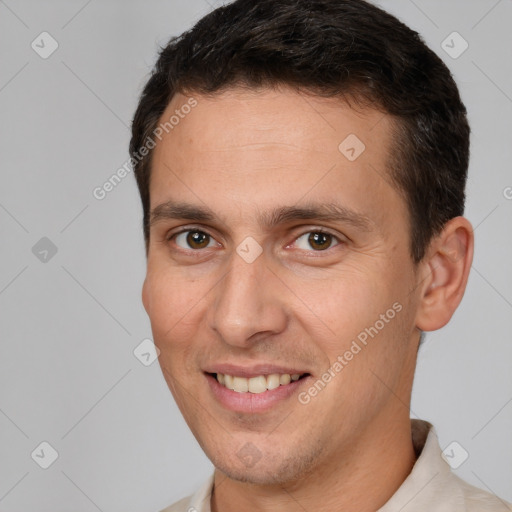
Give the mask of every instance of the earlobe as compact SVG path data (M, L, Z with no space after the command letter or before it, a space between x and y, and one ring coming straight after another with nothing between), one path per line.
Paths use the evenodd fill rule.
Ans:
M421 289L416 320L416 327L424 331L431 331L439 329L448 323L462 299L466 287L473 256L474 238L472 226L465 217L456 217L447 222L442 231L432 242L424 260L419 264L423 266L422 278L423 282L419 285Z

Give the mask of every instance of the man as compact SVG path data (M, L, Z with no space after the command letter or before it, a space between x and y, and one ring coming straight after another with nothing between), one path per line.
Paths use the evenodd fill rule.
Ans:
M215 10L163 49L135 114L130 149L143 206L147 264L142 300L149 316L163 374L188 425L216 469L201 490L164 511L405 511L509 511L507 503L458 479L444 460L431 424L409 418L409 404L418 348L423 332L441 328L450 320L464 293L473 256L473 227L463 215L469 148L469 129L464 106L448 69L414 32L390 15L363 0L240 0Z

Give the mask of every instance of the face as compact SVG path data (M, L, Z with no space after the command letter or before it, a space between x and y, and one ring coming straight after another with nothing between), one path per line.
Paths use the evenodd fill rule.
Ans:
M197 104L165 135L154 150L150 192L152 215L146 279L143 288L143 302L150 319L163 374L189 427L215 466L233 479L265 484L288 482L351 459L364 439L369 444L377 432L391 429L398 418L406 418L418 339L415 323L417 275L410 256L409 217L404 199L390 183L385 166L391 146L391 118L372 109L356 111L339 100L301 95L289 89L249 91L234 88L211 98L193 94ZM176 95L162 117L163 122L189 102L189 97Z

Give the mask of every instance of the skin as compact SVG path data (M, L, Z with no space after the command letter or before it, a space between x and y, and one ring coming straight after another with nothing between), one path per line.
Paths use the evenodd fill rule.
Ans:
M188 425L216 468L212 511L252 510L258 511L341 510L376 511L394 494L411 470L415 460L411 439L409 407L420 330L437 330L448 322L464 294L473 251L473 236L470 223L463 216L451 220L431 244L423 260L416 266L410 257L409 216L405 201L389 180L385 166L391 145L392 118L369 108L355 110L340 100L320 98L284 88L253 90L233 88L209 98L193 94L199 104L155 146L150 188L151 208L172 200L212 209L215 220L157 219L151 226L146 275L142 296L160 354L159 361L166 381ZM241 413L228 410L213 397L202 369L218 361L243 365L259 362L292 365L312 374L294 395L262 413ZM303 205L316 202L332 202L368 217L368 230L347 221L293 220L271 227L261 226L257 215L282 206ZM347 351L360 332L371 326L397 302L403 307L317 395L304 405L297 400L298 392L306 390ZM337 147L350 134L355 134L367 147L355 161L349 161ZM235 250L249 236L263 248L260 257L248 264ZM180 227L206 232L206 248L187 245L186 234L172 238ZM187 95L175 95L162 117L163 121L188 101ZM308 235L323 227L330 235L322 246L308 244ZM249 442L256 462L250 465L236 453Z

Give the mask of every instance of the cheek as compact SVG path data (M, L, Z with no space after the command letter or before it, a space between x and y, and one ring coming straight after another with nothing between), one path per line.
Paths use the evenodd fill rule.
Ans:
M376 393L379 383L372 371L385 378L402 364L409 336L407 310L407 285L395 267L391 265L384 268L346 268L341 272L332 273L331 278L323 281L323 287L309 284L313 302L323 323L329 327L330 334L326 337L313 334L312 338L329 361L323 369L333 371L333 365L341 356L343 369L338 372L337 384L331 387L331 391L350 382L349 388L353 390L354 386L369 399Z
M324 340L324 349L335 357L361 332L375 322L392 304L387 284L380 279L367 269L346 269L342 271L333 271L329 278L317 283L310 283L306 284L309 296L308 302L313 304L312 308L319 318L329 329L331 335L328 340Z
M204 283L188 279L182 279L174 273L158 271L159 272L149 272L145 285L145 292L148 304L148 313L151 323L155 343L163 355L172 352L183 351L191 346L190 340L200 327L201 319L205 305L205 291Z

